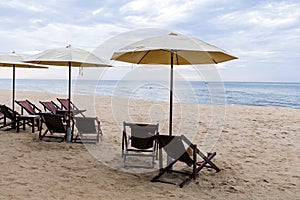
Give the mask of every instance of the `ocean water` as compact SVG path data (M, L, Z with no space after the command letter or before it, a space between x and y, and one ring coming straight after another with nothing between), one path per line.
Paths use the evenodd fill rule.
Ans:
M240 105L267 106L275 106L296 108L300 108L300 83L268 82L238 82L208 83L197 81L181 82L174 82L174 102L181 103L204 104L217 104ZM135 81L124 81L106 80L96 81L78 80L72 82L73 88L73 94L86 94L100 96L111 96L140 99L148 101L160 101L169 102L169 83L165 82ZM68 91L68 80L48 80L26 79L18 79L16 82L16 90L43 92L66 95ZM12 89L12 81L9 79L0 79L0 89Z

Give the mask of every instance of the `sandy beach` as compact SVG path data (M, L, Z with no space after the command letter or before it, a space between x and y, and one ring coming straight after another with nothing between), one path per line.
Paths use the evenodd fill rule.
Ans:
M91 115L98 115L105 138L97 147L93 146L87 147L82 144L38 141L38 132L31 133L30 127L17 133L13 131L0 131L0 199L129 199L184 199L188 200L201 199L300 199L300 110L290 108L238 106L227 105L220 135L212 150L217 152L217 156L213 160L222 170L218 173L204 168L197 179L192 181L182 189L174 185L149 182L158 172L133 173L125 172L114 163L110 166L110 161L101 160L90 150L95 148L105 150L105 145L103 141L107 141L121 153L122 120L130 120L140 122L148 122L154 119L149 118L149 111L155 116L155 111L164 110L168 116L168 103L146 102L138 100L126 100L118 101L128 104L126 113L130 113L129 118L123 117L118 102L108 97L90 98L91 103L84 101L77 102L80 108L92 107L86 114ZM190 120L183 121L198 131L192 141L201 147L207 132L210 128L213 107L209 105L200 105L201 113L199 119L192 115ZM44 93L16 91L16 100L28 99L42 108L38 101L43 100L52 100L64 96ZM178 111L182 110L182 106L174 104L174 133L180 128L179 124L183 120ZM1 104L11 105L10 101L11 91L2 90L0 94ZM168 124L160 121L160 134L167 134ZM109 150L104 154L108 157L116 156L109 154L114 150ZM195 119L199 124L194 124ZM117 108L117 112L111 108ZM111 162L117 162L117 158ZM20 108L16 105L17 110Z

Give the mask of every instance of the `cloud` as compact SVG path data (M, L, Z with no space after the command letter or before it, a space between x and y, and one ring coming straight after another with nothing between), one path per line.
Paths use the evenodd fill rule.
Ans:
M183 23L192 17L192 13L194 13L200 7L213 3L215 1L193 1L195 0L188 1L166 0L165 1L155 0L151 1L145 0L133 0L124 5L120 7L120 12L123 17L128 24L135 24L136 26L159 27L170 27L171 25Z
M92 51L95 47L107 45L109 52L104 56L109 57L113 48L118 48L129 43L133 38L123 38L118 44L114 44L112 39L117 35L126 31L142 28L158 28L177 32L189 36L198 38L223 49L233 55L240 58L235 61L226 63L216 66L222 71L232 71L242 69L251 69L255 64L256 70L283 64L288 61L292 65L299 66L300 22L300 2L295 0L278 1L274 0L262 1L256 0L252 1L218 0L190 0L186 1L172 0L161 1L157 0L150 1L146 0L104 0L100 1L92 0L88 2L76 0L72 1L47 1L41 2L37 0L12 0L10 1L0 1L0 20L1 24L0 37L1 48L0 53L7 53L13 51L20 53L31 54L42 50L64 46L70 44L74 46ZM138 40L142 33L134 37ZM99 55L103 55L103 51L99 51Z
M260 4L256 6L249 8L245 10L240 10L219 16L219 20L220 22L230 26L244 26L260 28L269 29L280 29L289 27L299 22L300 12L299 14L300 2L296 3L292 2L293 3L283 2L273 2L266 4Z
M21 11L39 12L43 12L46 11L46 7L41 4L37 3L39 2L33 3L31 3L27 1L17 0L12 0L8 1L1 1L0 4L0 8L2 7L15 9Z

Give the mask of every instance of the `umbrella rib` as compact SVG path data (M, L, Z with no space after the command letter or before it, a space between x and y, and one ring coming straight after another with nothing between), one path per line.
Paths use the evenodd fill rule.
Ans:
M142 61L147 55L150 51L147 51L142 57L139 61L139 62L136 63L139 64L142 62Z
M215 63L213 64L217 64L217 63L212 57L208 51L207 53L208 57Z

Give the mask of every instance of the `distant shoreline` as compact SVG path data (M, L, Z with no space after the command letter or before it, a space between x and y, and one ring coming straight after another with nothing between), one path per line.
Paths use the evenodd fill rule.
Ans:
M267 83L274 84L278 83L282 84L286 83L287 84L300 84L300 80L299 82L297 81L240 81L230 80L227 80L223 81L219 81L217 82L226 83L256 83L269 84ZM68 81L68 79L52 79L54 78L49 79L31 78L16 78L16 80L33 80L48 81L46 80L53 81L55 80L60 81ZM100 81L119 81L119 79L101 79ZM196 80L186 80L189 82L204 82L206 81ZM10 78L0 78L0 80L13 80ZM88 79L84 80L85 79L81 79L79 80L90 81L98 81L100 80L92 80ZM151 81L150 79L148 80L129 80L132 81ZM76 79L72 81L76 81L78 79ZM177 81L175 80L174 80L175 82Z
M38 96L43 95L47 95L61 97L66 97L67 99L67 94L62 94L46 92L45 93L36 91L32 91L16 90L16 95L18 98L18 93L22 93L22 96L24 96L24 93L28 93L29 95L27 99L34 99L37 97L33 96L36 94ZM7 89L0 89L1 99L0 104L5 104L10 105L11 103L11 98L12 90ZM269 107L280 108L293 109L298 110L299 108L288 107L278 106L271 106L263 105L265 106L259 105L247 105L231 104L227 104L229 103L220 106L227 106L225 107L231 106L229 107L233 106L252 107ZM150 103L151 102L155 104L156 103L160 103L167 104L170 102L160 101L152 101L150 100L134 99L138 101L146 102ZM95 97L104 98L108 98L125 99L129 99L127 98L122 97L102 96L96 95ZM202 105L215 106L211 104L207 104L203 103L204 104L194 104L200 106ZM175 101L174 105L177 104L189 105L190 104L180 103L176 103ZM82 95L77 95L80 96ZM95 96L90 96L93 97Z

